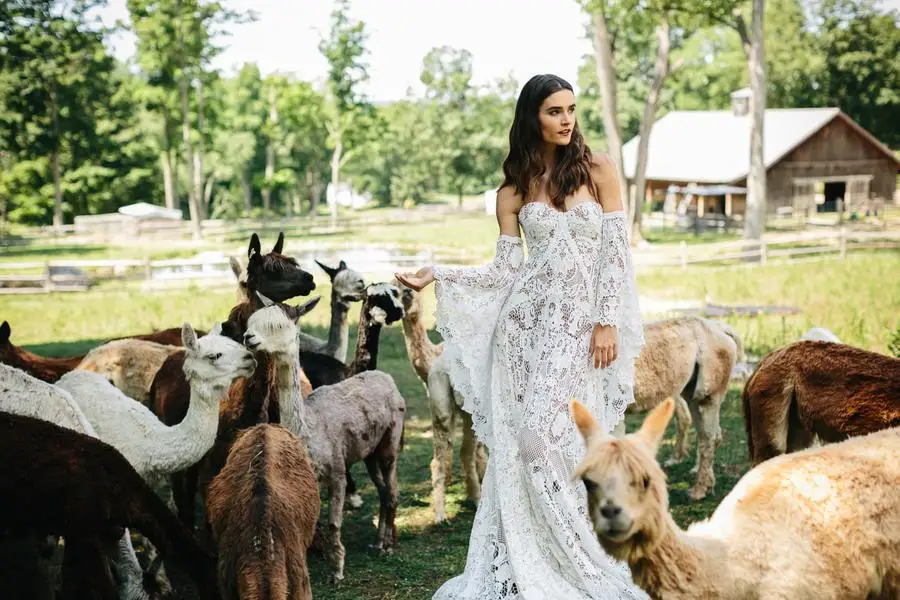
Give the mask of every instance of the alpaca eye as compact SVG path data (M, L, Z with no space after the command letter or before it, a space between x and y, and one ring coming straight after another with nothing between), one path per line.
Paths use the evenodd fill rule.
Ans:
M212 361L216 361L222 357L222 353L216 353L208 356L208 359Z
M586 488L586 490L590 495L597 491L598 487L599 487L597 483L593 481L586 477L583 477L582 480Z
M642 480L642 485L644 490L648 489L650 485L650 477L645 475Z

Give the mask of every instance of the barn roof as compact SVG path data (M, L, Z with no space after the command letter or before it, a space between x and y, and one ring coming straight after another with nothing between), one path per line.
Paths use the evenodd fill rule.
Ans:
M730 110L717 111L672 111L655 123L651 132L648 156L647 179L680 182L730 183L746 178L749 172L750 116L737 116ZM864 136L896 160L889 150L837 108L803 108L799 109L770 109L765 111L764 132L764 160L767 169L772 166L838 115ZM639 135L623 145L623 165L626 176L633 180L636 164Z

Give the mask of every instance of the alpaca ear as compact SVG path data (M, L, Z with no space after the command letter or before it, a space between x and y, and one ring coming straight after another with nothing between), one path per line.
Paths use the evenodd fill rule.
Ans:
M189 323L185 322L182 327L182 342L185 349L196 352L198 349L198 342L196 333Z
M674 411L675 403L673 398L669 397L663 402L652 410L645 419L641 427L635 436L652 449L655 454Z
M272 253L278 254L282 254L284 242L284 233L280 232L276 242L272 249Z
M2 324L0 324L0 343L5 343L9 341L11 334L11 330L10 326L8 322L4 320Z
M295 324L298 319L312 310L318 304L321 299L321 296L317 296L298 306L286 306L286 314Z
M260 240L257 234L253 233L251 237L248 249L248 258L252 258L255 254L257 256L261 254L261 247Z
M348 269L347 265L344 260L340 260L337 270L338 272Z
M258 291L255 291L258 297L261 302L263 307L269 307L274 305L273 301Z
M573 419L578 429L587 444L596 439L603 439L609 436L601 428L592 414L582 403L575 399L571 399L571 411Z
M335 269L324 264L318 260L314 259L314 261L329 277L332 281L340 269Z
M230 255L229 260L230 267L232 271L236 278L240 279L243 268L238 260L234 257Z
M213 325L208 334L211 335L222 335L222 324L218 322Z

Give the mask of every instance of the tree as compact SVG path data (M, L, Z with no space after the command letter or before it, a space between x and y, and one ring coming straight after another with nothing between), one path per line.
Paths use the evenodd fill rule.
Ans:
M745 212L744 239L760 240L765 227L766 213L766 168L764 160L764 119L766 103L766 71L764 25L765 0L752 0L752 12L749 57L748 61L752 96L750 100L751 120L750 165L748 177L748 187L747 204Z

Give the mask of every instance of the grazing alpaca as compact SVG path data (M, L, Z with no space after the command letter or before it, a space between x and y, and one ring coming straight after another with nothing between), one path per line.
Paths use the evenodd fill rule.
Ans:
M301 363L314 389L324 385L331 385L358 373L377 368L378 347L382 327L393 323L401 319L404 313L399 290L396 286L385 283L375 283L368 286L365 291L359 319L357 343L353 361L348 366L331 356L319 353L300 350L299 354Z
M251 376L256 365L252 354L243 346L221 335L211 334L198 339L190 325L185 322L182 333L185 356L183 370L190 387L190 404L183 421L171 427L164 424L145 406L127 397L99 374L86 371L72 371L61 378L56 385L70 393L101 439L121 452L141 475L152 483L173 472L183 470L197 463L213 445L217 431L220 402L235 379Z
M332 268L316 260L316 264L326 272L332 284L331 300L331 319L328 340L323 340L300 331L298 341L300 349L307 352L314 352L331 356L343 363L346 362L349 338L348 314L352 303L362 301L365 295L366 287L363 276L359 273L350 269L342 259L337 268Z
M174 353L180 350L181 339L178 346L168 345L137 339L123 339L109 342L90 351L78 366L77 370L89 371L101 374L128 397L146 405L149 401L150 388L154 377L165 360Z
M259 424L240 433L230 450L225 465L210 483L207 500L207 512L219 551L218 574L219 588L224 599L263 600L278 598L297 600L311 600L312 594L306 557L307 550L313 540L320 504L316 475L306 449L298 437L279 425Z
M121 454L111 446L97 439L40 419L0 412L0 529L15 535L63 535L67 541L63 566L63 597L77 599L116 598L115 586L103 562L103 549L121 538L124 527L136 528L165 555L169 556L192 577L207 598L215 598L215 557L199 546L194 538L177 520Z
M900 460L900 429L893 429L771 460L745 474L708 520L680 530L669 513L665 476L654 457L675 405L670 398L651 412L638 432L620 440L606 435L585 407L573 401L573 417L587 444L587 454L573 474L586 485L590 517L596 534L610 556L629 563L634 581L653 598L664 600L866 600L900 598Z
M809 447L815 437L824 442L835 442L888 428L900 426L900 359L838 343L818 341L799 341L774 351L764 358L745 386L742 401L750 460L754 466L771 457Z
M649 322L644 325L645 345L635 362L634 402L625 410L629 413L647 412L668 397L676 398L675 414L678 425L675 449L668 464L678 463L687 456L687 431L692 422L697 432L697 480L688 493L691 500L703 499L715 485L714 458L717 446L721 444L720 407L727 393L731 373L736 363L742 359L743 348L740 336L728 324L694 316L688 316ZM617 425L615 433L621 437L625 432L624 420Z
M394 284L400 289L405 315L402 320L402 325L407 353L414 370L426 386L432 415L433 457L431 464L432 492L432 505L435 523L445 521L445 488L451 472L453 452L453 434L457 418L461 421L463 437L460 458L465 476L467 499L476 504L480 501L481 482L486 466L487 459L484 445L475 437L470 414L462 410L462 399L452 386L449 375L440 360L443 350L443 344L434 344L428 337L424 321L420 294L395 279Z
M340 539L348 469L352 464L363 460L379 494L380 508L376 548L391 553L398 535L394 524L399 496L396 468L396 462L402 446L405 408L405 403L392 377L380 371L366 371L333 385L317 388L305 401L300 396L298 378L301 369L297 351L284 351L285 346L295 339L294 308L272 305L258 311L249 318L245 340L246 345L271 355L275 365L282 424L303 439L315 465L319 482L328 488L329 498L330 557L333 569L333 578L338 581L344 578L344 547Z
M43 420L92 437L96 437L96 433L69 393L58 387L38 379L21 370L0 363L0 412ZM145 577L132 546L128 530L119 538L117 549L113 551L115 562L114 566L118 574L119 599L127 600L145 600L148 596L145 590ZM152 581L153 577L150 573L146 583L153 585L160 584Z

